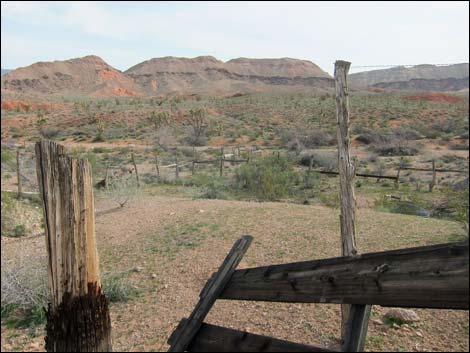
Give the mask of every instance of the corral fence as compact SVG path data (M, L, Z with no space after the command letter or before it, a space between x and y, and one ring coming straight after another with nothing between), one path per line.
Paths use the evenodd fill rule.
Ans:
M316 303L351 304L352 308L347 327L347 333L341 351L361 351L367 331L367 325L358 320L356 311L363 311L366 305L379 305L387 307L404 307L469 310L469 242L444 244L364 254L360 255L242 269L236 269L252 241L252 236L245 236L236 242L217 272L213 274L201 291L199 301L188 319L183 319L168 340L170 347L169 351L220 352L280 351L289 352L319 352L332 350L282 340L204 323L204 319L217 300L236 300L299 303Z
M187 320L183 320L169 339L170 351L329 351L325 349L205 324L204 319L216 300L258 300L276 302L317 303L334 303L342 305L342 351L363 351L371 305L469 310L469 246L467 242L406 249L359 255L355 242L356 228L355 216L356 204L354 193L355 164L350 155L348 96L346 79L350 63L338 60L335 65L336 109L338 124L338 167L340 179L340 211L341 253L343 257L237 270L238 265L252 242L252 237L246 235L237 241L225 260L200 293L198 303ZM68 157L64 147L51 141L42 140L35 145L37 178L43 205L46 245L48 256L48 277L52 300L47 310L46 339L46 351L111 351L111 325L107 298L101 290L98 256L95 233L93 188L90 163L85 159ZM221 153L221 167L226 157Z

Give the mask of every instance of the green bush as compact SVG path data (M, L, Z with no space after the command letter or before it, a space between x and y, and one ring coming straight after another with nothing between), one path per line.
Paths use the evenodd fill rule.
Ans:
M26 235L29 231L23 224L19 224L18 226L17 224L13 230L13 236L16 237L20 237Z
M290 195L297 178L297 176L293 169L291 161L285 157L267 156L256 160L255 162L245 164L241 166L235 171L234 184L236 189L240 191L249 193L261 200L276 200Z
M104 273L102 277L102 283L103 291L110 302L125 302L129 300L138 295L138 291L129 283L125 281L122 275L115 274L111 273Z
M198 198L211 199L227 199L228 186L225 178L213 175L201 174L196 174L192 179L187 185L193 185L199 187L198 193L194 196Z
M45 314L44 310L47 306L50 294L47 283L47 260L45 256L37 256L33 258L24 256L19 252L20 259L13 264L2 259L1 270L1 321L9 327L32 327L45 323Z

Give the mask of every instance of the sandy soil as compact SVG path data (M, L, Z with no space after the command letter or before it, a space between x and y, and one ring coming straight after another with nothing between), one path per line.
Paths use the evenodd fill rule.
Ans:
M319 206L307 206L283 203L266 203L211 200L193 200L183 198L142 196L130 203L123 209L115 209L116 205L108 200L97 200L99 215L96 219L98 244L102 272L125 272L128 279L141 293L126 303L111 304L114 351L159 351L167 349L166 340L180 319L189 315L198 299L199 292L212 272L216 271L236 239L245 234L254 235L254 242L238 268L338 256L340 252L338 211ZM218 301L207 318L207 322L304 343L333 347L338 344L340 316L340 305L312 304L278 304L259 302ZM444 310L415 310L422 320L418 323L395 329L378 321L388 309L374 306L370 324L366 348L370 351L468 351L468 312ZM359 209L357 243L361 252L365 252L445 242L451 234L461 233L459 225L446 221L378 212L368 209ZM12 330L2 326L1 351L44 351L43 330L34 339L24 330ZM33 257L45 252L44 238L36 236L18 239L1 237L2 257L21 254ZM193 246L177 246L175 239L191 240ZM137 266L143 269L139 272L131 271Z

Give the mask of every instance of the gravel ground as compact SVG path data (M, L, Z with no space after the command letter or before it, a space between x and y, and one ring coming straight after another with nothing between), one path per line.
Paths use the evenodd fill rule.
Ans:
M179 197L162 197L141 196L119 210L110 201L99 200L96 207L100 212L96 219L97 238L102 272L122 272L127 274L127 280L139 290L140 294L128 302L111 304L114 351L156 351L167 350L166 340L180 319L189 315L197 301L201 289L212 272L216 271L236 239L245 233L254 236L254 241L238 268L331 257L340 255L339 228L339 211L321 206L307 206L284 203L265 203L213 200L195 200ZM206 319L207 322L298 342L330 347L338 345L340 322L340 306L321 304L287 304L234 301L218 301ZM469 351L468 336L469 319L467 311L433 310L415 309L421 320L416 323L396 328L381 323L380 319L388 309L374 306L366 346L367 351ZM379 212L364 208L358 211L357 245L361 253L446 242L452 236L461 232L459 225L452 222ZM39 330L34 338L28 330L12 330L2 325L1 351L44 351L43 331ZM2 259L20 255L33 258L45 252L44 238L35 236L18 239L2 237ZM137 267L142 269L138 272L132 271Z

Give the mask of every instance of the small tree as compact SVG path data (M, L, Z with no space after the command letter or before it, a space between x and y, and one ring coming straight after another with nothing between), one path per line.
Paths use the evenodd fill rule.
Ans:
M40 135L42 136L43 127L44 127L48 120L44 115L43 111L41 110L39 110L37 114L37 117L35 122L35 126L39 134Z
M159 134L162 128L169 125L170 123L170 116L169 112L165 111L155 112L154 110L147 119L150 123L155 133L156 142L157 146L160 146L160 136Z
M453 186L446 189L445 192L448 205L452 212L450 217L462 225L468 236L469 234L469 190L468 177L461 182L456 184Z
M129 177L118 177L112 181L108 187L105 192L110 199L115 202L122 208L134 197L136 196L137 190L137 186L135 182Z
M193 146L197 145L201 143L201 139L204 133L208 126L207 113L205 109L201 108L193 109L189 110L189 115L186 120L186 124L190 126L191 130L191 143Z

